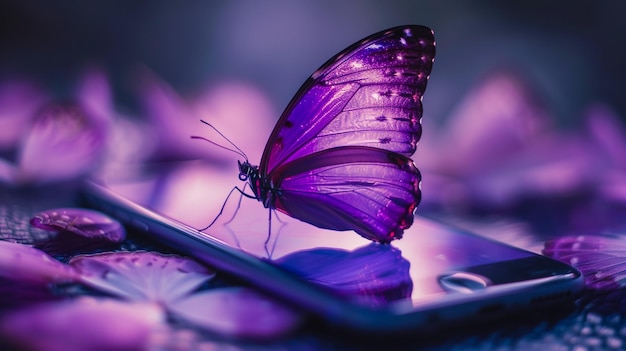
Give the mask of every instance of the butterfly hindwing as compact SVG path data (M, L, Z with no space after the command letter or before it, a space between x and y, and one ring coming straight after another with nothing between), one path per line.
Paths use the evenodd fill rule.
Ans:
M260 165L260 173L267 174L287 163L322 150L345 146L367 146L395 152L408 156L412 155L421 134L422 98L433 63L435 51L434 38L431 29L421 26L404 26L377 33L351 46L327 62L306 81L292 100L279 120L267 143Z
M341 147L324 150L293 161L277 169L269 176L278 191L274 199L273 207L292 216L321 228L336 230L353 230L365 238L378 242L387 242L401 237L404 229L408 228L413 222L413 213L420 199L420 173L408 157L376 148L357 146L353 147Z

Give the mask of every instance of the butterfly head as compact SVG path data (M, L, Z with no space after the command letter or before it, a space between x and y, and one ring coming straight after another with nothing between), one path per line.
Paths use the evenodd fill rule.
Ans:
M255 175L258 176L258 166L254 166L249 163L248 161L243 161L245 162L238 161L239 173L239 179L242 181L246 181L250 179L255 177Z

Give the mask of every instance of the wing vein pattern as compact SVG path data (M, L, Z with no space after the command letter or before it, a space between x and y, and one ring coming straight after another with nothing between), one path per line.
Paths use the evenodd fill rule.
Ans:
M355 44L327 62L306 81L287 107L274 129L266 147L260 166L261 172L268 174L278 166L315 152L348 144L376 147L409 156L413 154L421 134L422 98L431 71L435 53L434 37L430 29L420 26L406 26L392 29L382 34L377 34Z

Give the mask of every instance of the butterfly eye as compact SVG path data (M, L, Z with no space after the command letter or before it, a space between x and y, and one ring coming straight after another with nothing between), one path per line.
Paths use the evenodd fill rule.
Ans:
M239 172L239 176L238 177L240 181L247 181L249 177L250 171L250 166L248 162L240 163L242 162L238 161Z

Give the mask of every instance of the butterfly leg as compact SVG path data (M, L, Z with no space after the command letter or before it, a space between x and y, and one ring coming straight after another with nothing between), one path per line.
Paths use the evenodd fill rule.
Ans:
M269 259L271 259L275 250L278 241L282 230L287 223L280 219L276 210L272 208L269 208L268 223L268 233L264 245L265 251ZM276 219L279 222L280 226L277 231L272 242L272 211ZM271 249L269 248L270 244L271 240Z
M240 194L236 208L231 217L231 218L224 222L224 226L232 222L236 216L240 208L242 199L244 196L249 197L249 195L245 193L246 188L248 185L248 183L244 183L243 189L239 189L238 187L232 188L234 189L230 191L238 190ZM224 207L225 206L222 206L222 211ZM230 192L229 195L230 197Z
M267 256L271 261L272 255L275 247L275 243L274 241L274 246L271 251L268 248L269 244L272 234L272 213L273 209L271 207L269 208L268 209L268 233L266 239L264 243L264 248Z
M237 213L240 207L242 197L244 196L257 199L255 197L245 193L245 188L246 190L247 182L242 189L237 188L239 187L234 187L231 189L222 205L220 210L214 219L205 227L197 229L201 231L205 230L211 227L218 219L223 213L226 205L229 199L236 189L240 194L237 207L232 217L226 222L223 224L228 224L233 220Z
M281 223L282 226L283 224L283 226L287 224L287 223L280 219L279 214L279 212L274 209L274 215L277 221Z

